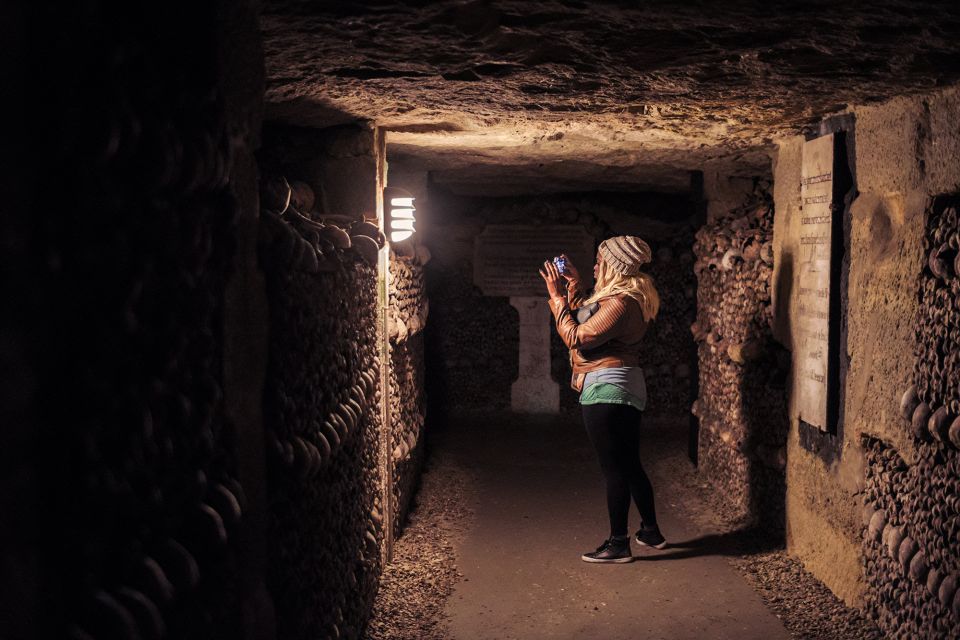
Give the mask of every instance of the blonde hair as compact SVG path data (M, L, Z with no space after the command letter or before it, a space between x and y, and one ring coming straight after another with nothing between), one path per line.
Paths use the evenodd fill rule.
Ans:
M657 316L660 305L660 298L652 277L645 273L641 272L631 276L620 273L611 268L603 258L599 257L598 275L593 294L583 304L591 304L603 298L622 294L634 299L640 306L644 320L650 322Z

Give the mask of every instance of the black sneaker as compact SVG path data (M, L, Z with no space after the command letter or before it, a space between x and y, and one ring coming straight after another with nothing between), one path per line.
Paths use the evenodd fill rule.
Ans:
M631 562L633 559L630 549L629 537L625 537L620 539L614 538L610 538L603 543L597 550L582 555L581 559L586 562L595 563L624 563Z
M667 547L667 542L656 525L651 527L643 526L635 533L635 539L639 544L659 549L663 549Z

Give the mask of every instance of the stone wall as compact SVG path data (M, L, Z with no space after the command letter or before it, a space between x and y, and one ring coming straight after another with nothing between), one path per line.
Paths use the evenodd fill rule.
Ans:
M699 418L698 467L740 518L765 530L783 531L785 444L787 425L785 380L788 361L770 341L772 312L770 290L773 259L772 236L773 213L768 181L753 181L754 190L734 209L712 215L712 221L697 231L695 272L698 278L697 319L690 328L699 346L699 396L691 411Z
M936 394L920 398L934 409L944 405L948 388L930 387L945 371L915 357L925 347L917 328L929 322L922 310L931 304L923 290L929 276L924 241L932 215L931 198L960 191L960 171L955 161L960 144L956 123L960 112L960 96L955 88L928 95L895 99L881 105L853 108L846 116L824 122L824 132L845 128L858 195L845 214L845 285L842 323L846 349L842 362L840 426L836 435L811 433L798 424L796 408L792 406L787 458L787 549L848 603L868 607L887 634L908 633L920 620L932 621L933 605L907 605L923 591L912 587L905 570L887 562L874 535L877 523L873 516L903 530L915 541L922 539L924 530L938 530L934 518L955 518L956 509L945 504L935 516L923 509L923 495L940 495L942 468L954 455L915 438L911 423L901 415L900 402L909 387L939 389ZM781 140L775 159L776 336L793 351L797 342L789 321L796 313L794 278L789 257L796 254L802 138ZM955 569L956 550L941 565L928 567L947 573ZM940 616L940 630L954 623ZM935 549L923 548L928 559Z
M455 196L435 188L425 220L425 242L435 257L427 268L427 285L431 301L431 321L427 334L429 403L439 411L485 411L510 409L511 384L518 376L519 318L507 297L485 297L473 284L474 239L487 224L579 224L599 242L612 235L635 234L647 239L653 251L655 260L645 269L656 279L663 299L661 314L645 339L644 352L650 397L647 405L652 416L685 415L694 397L692 383L696 347L685 330L695 317L691 245L700 210L688 195L593 193L511 198L480 198ZM567 349L552 329L551 372L560 389L561 412L580 413L576 394L569 386L570 372ZM578 265L584 271L592 265Z

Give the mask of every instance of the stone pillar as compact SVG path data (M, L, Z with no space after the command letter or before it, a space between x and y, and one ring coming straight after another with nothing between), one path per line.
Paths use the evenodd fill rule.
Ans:
M550 312L539 272L544 260L551 256L567 254L575 264L586 265L593 262L593 238L579 225L487 225L475 239L474 254L474 282L484 295L509 297L510 304L519 311L519 375L511 390L511 410L520 413L559 413L559 386L550 379ZM589 287L592 283L587 273L583 283Z
M550 364L550 323L551 313L547 303L543 296L510 296L510 304L519 312L519 374L511 389L511 410L520 413L548 413L555 414L559 412L559 386L551 379Z

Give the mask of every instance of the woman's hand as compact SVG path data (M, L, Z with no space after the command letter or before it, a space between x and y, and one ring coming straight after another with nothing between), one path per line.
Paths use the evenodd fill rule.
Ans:
M552 298L565 295L562 293L563 285L563 278L552 261L546 261L539 272L546 284L549 297Z
M565 261L566 268L564 273L559 274L569 282L579 281L580 277L579 272L570 259L566 254L561 254L561 256Z

